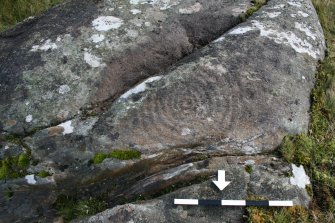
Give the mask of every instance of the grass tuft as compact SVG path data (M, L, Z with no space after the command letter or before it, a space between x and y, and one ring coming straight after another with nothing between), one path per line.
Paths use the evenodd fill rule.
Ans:
M57 210L59 214L63 216L63 217L66 222L77 218L92 215L102 211L106 209L107 207L107 203L98 199L93 199L93 198L81 200L77 201L68 196L62 195L58 197L58 198L55 205Z
M126 149L122 150L115 150L108 154L102 153L98 153L93 157L92 162L95 164L99 164L103 162L103 160L107 159L108 158L113 158L121 160L139 159L141 157L141 153L139 151L130 149Z
M280 152L286 161L304 166L312 182L312 188L307 189L312 196L313 200L309 211L299 207L284 209L266 209L248 208L249 218L249 222L307 222L321 222L326 223L335 222L335 1L329 0L312 0L317 12L326 38L328 49L328 55L320 66L316 75L316 83L311 96L312 101L310 126L307 134L294 135L285 137L280 148Z
M0 32L13 26L17 23L22 21L26 18L30 16L34 16L37 15L53 6L63 1L64 0L1 0L0 3Z

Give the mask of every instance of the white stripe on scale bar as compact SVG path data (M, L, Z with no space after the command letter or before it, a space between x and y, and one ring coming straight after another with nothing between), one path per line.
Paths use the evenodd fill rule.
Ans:
M221 205L224 206L246 206L246 201L244 200L221 200Z
M198 200L196 199L174 199L174 204L185 205L198 205Z
M269 206L293 206L293 201L269 201Z

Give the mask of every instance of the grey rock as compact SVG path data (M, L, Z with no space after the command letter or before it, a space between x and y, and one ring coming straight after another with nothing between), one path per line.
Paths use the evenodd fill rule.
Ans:
M140 1L125 0L121 1L88 1L72 0L50 10L39 18L29 20L19 26L0 35L0 116L1 128L6 131L17 134L25 134L37 128L50 126L73 118L92 105L106 100L115 98L127 89L143 79L158 73L199 47L208 43L239 22L241 13L246 10L249 4L249 0L228 1L201 0Z
M199 144L213 146L227 154L254 154L274 150L280 143L284 135L305 132L308 126L311 89L314 85L314 76L318 61L324 59L325 49L324 36L316 14L311 2L306 0L297 2L285 1L271 1L246 21L228 32L204 48L193 54L160 76L152 77L131 89L116 100L107 112L101 116L92 132L94 146L105 149L132 146L146 153L177 147Z
M173 199L212 199L219 200L223 199L232 200L244 200L250 198L257 191L257 196L263 196L263 199L278 200L293 200L295 205L306 205L310 199L305 190L294 185L289 184L289 179L285 174L286 169L289 169L288 165L281 162L275 162L266 157L259 156L257 157L237 157L215 158L211 159L207 168L212 170L223 169L227 170L227 180L232 182L222 191L218 190L211 181L216 179L216 176L205 182L180 189L176 191L151 200L116 206L98 214L87 218L74 221L75 222L115 222L119 223L128 222L143 222L147 223L156 222L194 222L198 223L213 222L243 222L244 209L240 207L217 207L189 206L173 205ZM244 163L249 160L254 160L253 172L250 174L245 171Z
M0 181L0 194L12 189L15 195L9 199L0 195L0 216L3 222L49 222L60 217L54 205L58 197L66 195L77 201L102 196L111 209L82 221L129 222L243 222L243 208L226 208L182 207L172 205L172 198L180 198L245 199L253 195L274 199L292 199L295 204L306 206L310 200L305 188L293 185L286 173L291 173L290 165L260 154L273 152L286 134L300 133L307 130L310 92L314 84L314 75L318 61L324 58L325 45L323 33L314 9L310 0L270 1L246 21L233 28L240 20L239 16L250 4L245 0L232 1L178 0L84 1L72 0L48 11L40 17L23 23L17 27L0 35L0 128L4 135L10 133L22 136L23 142L30 148L33 159L38 160L38 164L27 169L31 175L46 170L54 175L46 179L36 178L36 185L31 185L24 179ZM124 161L106 158L100 165L89 162L97 153L105 153L124 148L136 149L142 153L142 158ZM211 182L219 169L225 169L231 184L222 192L218 191ZM5 140L1 140L0 158L7 155L8 146L17 148L12 153L19 154L24 149ZM184 187L174 192L155 198L174 184ZM140 194L150 201L121 205L134 201ZM245 165L252 165L252 174L246 172ZM192 185L185 188L185 181ZM210 180L201 183L203 177Z

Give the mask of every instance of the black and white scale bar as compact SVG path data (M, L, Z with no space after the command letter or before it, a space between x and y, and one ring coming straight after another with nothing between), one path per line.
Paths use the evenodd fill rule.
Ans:
M191 205L212 206L261 206L270 207L268 206L284 207L293 206L293 201L281 201L277 200L271 201L263 201L243 200L208 200L188 199L174 199L174 204L179 205Z

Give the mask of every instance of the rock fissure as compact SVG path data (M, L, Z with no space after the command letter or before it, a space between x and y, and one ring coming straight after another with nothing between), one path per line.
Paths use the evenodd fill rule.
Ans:
M289 177L293 168L274 155L284 136L306 131L309 120L310 95L318 62L323 59L325 47L323 33L310 0L270 1L242 23L237 24L251 3L245 0L232 1L194 0L116 1L102 0L96 3L71 0L24 27L25 32L13 38L0 38L0 85L0 118L2 135L16 140L1 140L0 156L7 156L24 150L22 142L30 148L32 159L25 178L11 179L0 183L0 194L12 189L11 197L0 197L0 202L6 208L0 209L0 214L6 222L21 218L28 222L39 221L50 221L62 214L66 221L81 216L77 213L67 217L64 202L86 206L95 203L110 209L80 221L87 222L110 219L120 222L169 222L222 222L225 218L237 223L242 221L243 209L227 209L223 214L220 210L205 208L183 209L172 204L173 198L202 198L245 199L252 194L273 199L291 199L297 204L306 206L310 199L304 187L298 187ZM222 192L218 191L211 182L220 168L226 170L227 180L233 182ZM67 19L60 33L58 25L49 27L47 22L54 22L63 15ZM115 159L115 152L124 158L122 151L133 151L136 156L123 160ZM76 7L73 12L68 6Z

